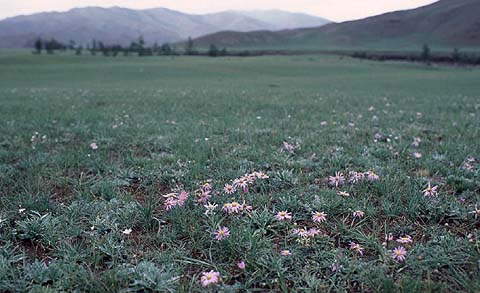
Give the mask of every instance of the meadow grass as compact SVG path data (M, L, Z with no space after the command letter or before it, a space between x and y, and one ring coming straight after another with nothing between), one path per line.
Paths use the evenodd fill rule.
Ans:
M83 56L37 56L5 53L0 58L0 291L28 291L39 292L72 291L113 292L122 291L406 291L480 291L480 182L479 173L480 141L480 70L475 68L430 66L398 63L378 63L331 56L306 56L235 58L173 57L135 58L110 58ZM230 196L222 190L225 184L254 171L265 172L269 178L250 182L247 194L240 189ZM166 211L166 194L187 191L191 195L183 204ZM376 172L380 180L365 180L353 185L348 180L351 171ZM196 199L207 180L211 186L209 203L219 206L209 211ZM235 201L252 206L252 210L229 214L221 210L224 205ZM204 288L201 282L202 272L220 272L219 281ZM337 187L329 184L328 178L342 171L348 182ZM408 251L404 261L392 259L392 249L403 247ZM221 227L228 227L231 236L217 242L214 232ZM314 212L326 212L326 221L317 224L311 219ZM300 228L318 228L318 235L297 235ZM287 211L293 218L281 221L276 218L279 211ZM438 188L438 194L425 196L423 191L429 186ZM399 243L399 237L409 235L412 243ZM353 217L355 210L365 215ZM237 267L242 260L246 268Z

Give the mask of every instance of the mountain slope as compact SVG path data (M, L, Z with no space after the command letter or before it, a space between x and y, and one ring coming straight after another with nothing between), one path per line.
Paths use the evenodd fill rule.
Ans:
M269 13L269 18L264 21L262 17L268 14L256 15L254 11L250 17L247 12L228 11L203 15L193 15L163 8L136 10L116 7L108 8L88 7L73 9L67 12L58 12L40 13L27 16L20 16L6 19L0 22L0 47L16 48L20 47L31 46L36 38L55 38L64 42L72 40L82 44L89 42L93 39L100 40L107 44L119 44L126 45L135 40L141 35L150 43L176 42L184 40L190 36L195 38L204 35L224 30L243 31L268 30L291 27L302 27L307 23L325 23L324 19L306 15L293 14L286 12ZM290 16L290 21L285 21L286 25L282 26L278 19L282 17L286 19Z
M321 27L278 31L268 34L268 42L264 42L258 32L250 32L243 34L236 34L236 38L223 32L202 37L196 41L200 44L214 43L227 46L235 44L236 46L305 47L327 48L342 47L399 47L418 46L425 43L446 46L455 46L480 47L480 0L441 0L432 4L415 9L388 13L360 20L338 23L332 23Z

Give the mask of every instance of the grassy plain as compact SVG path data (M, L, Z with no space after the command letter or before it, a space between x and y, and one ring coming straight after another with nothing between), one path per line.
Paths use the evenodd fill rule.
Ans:
M135 58L109 58L85 56L37 56L15 53L0 54L0 291L86 291L153 290L164 291L237 290L394 291L480 291L480 194L479 160L480 152L480 68L446 67L398 63L378 63L331 56L304 56L239 58L169 57ZM370 171L380 175L379 181L332 187L325 180L337 172ZM247 193L224 194L223 186L243 174L263 170L270 178L253 184ZM209 178L214 190L211 202L219 205L215 214L205 215L205 208L196 201L194 193ZM191 192L185 206L165 211L163 194L183 190ZM222 205L235 200L253 205L253 212L231 215L221 212ZM200 285L201 272L218 271L222 281L206 290ZM321 234L307 239L291 234L295 227L319 228ZM407 249L406 261L397 261L391 258L391 250L401 245ZM225 225L232 233L225 241L215 241L214 230ZM311 220L314 211L325 211L328 219L319 225ZM439 188L438 195L427 197L421 192L430 184ZM291 221L279 221L274 218L280 210L292 213ZM283 141L298 146L292 154L283 149ZM363 255L349 248L352 241L362 246ZM395 240L409 234L414 242L403 244ZM354 219L352 212L362 210L366 216ZM418 147L411 145L415 137L422 139ZM245 261L245 271L236 267L239 261ZM290 250L290 256L281 256L281 250ZM350 196L340 196L339 191L349 192ZM391 232L393 239L384 241Z

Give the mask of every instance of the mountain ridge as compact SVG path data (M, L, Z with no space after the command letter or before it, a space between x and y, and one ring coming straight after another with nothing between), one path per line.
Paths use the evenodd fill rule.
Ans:
M115 6L107 8L90 6L81 8L74 8L66 12L44 12L7 18L0 22L0 47L7 48L14 48L31 46L36 38L40 37L45 39L54 38L63 42L73 40L80 44L84 44L94 39L100 40L107 44L119 44L126 45L142 35L147 42L156 42L161 43L182 41L190 37L194 38L224 30L246 31L265 30L276 30L283 25L277 20L288 15L293 19L288 26L302 27L306 23L328 24L328 20L318 17L286 12L270 12L270 21L265 21L254 16L248 16L246 12L227 11L205 14L190 14L166 8L154 8L137 10Z
M235 32L221 32L204 36L195 40L198 44L203 45L213 43L223 46L236 46L240 47L250 46L293 47L297 46L323 48L348 47L400 47L417 46L427 43L449 46L455 46L480 47L480 0L441 0L431 4L414 9L403 10L391 12L358 20L349 21L340 23L331 23L315 28L305 28L286 30L282 30L266 33L263 37L261 32L247 32L242 34Z

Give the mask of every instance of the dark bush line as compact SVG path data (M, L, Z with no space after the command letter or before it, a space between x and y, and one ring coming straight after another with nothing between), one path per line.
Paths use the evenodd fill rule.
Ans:
M362 59L372 60L377 61L399 61L412 62L435 63L440 63L466 65L480 65L480 55L473 53L460 53L456 49L452 54L444 53L438 53L426 55L423 53L388 53L366 52L344 52L339 54L355 58Z

